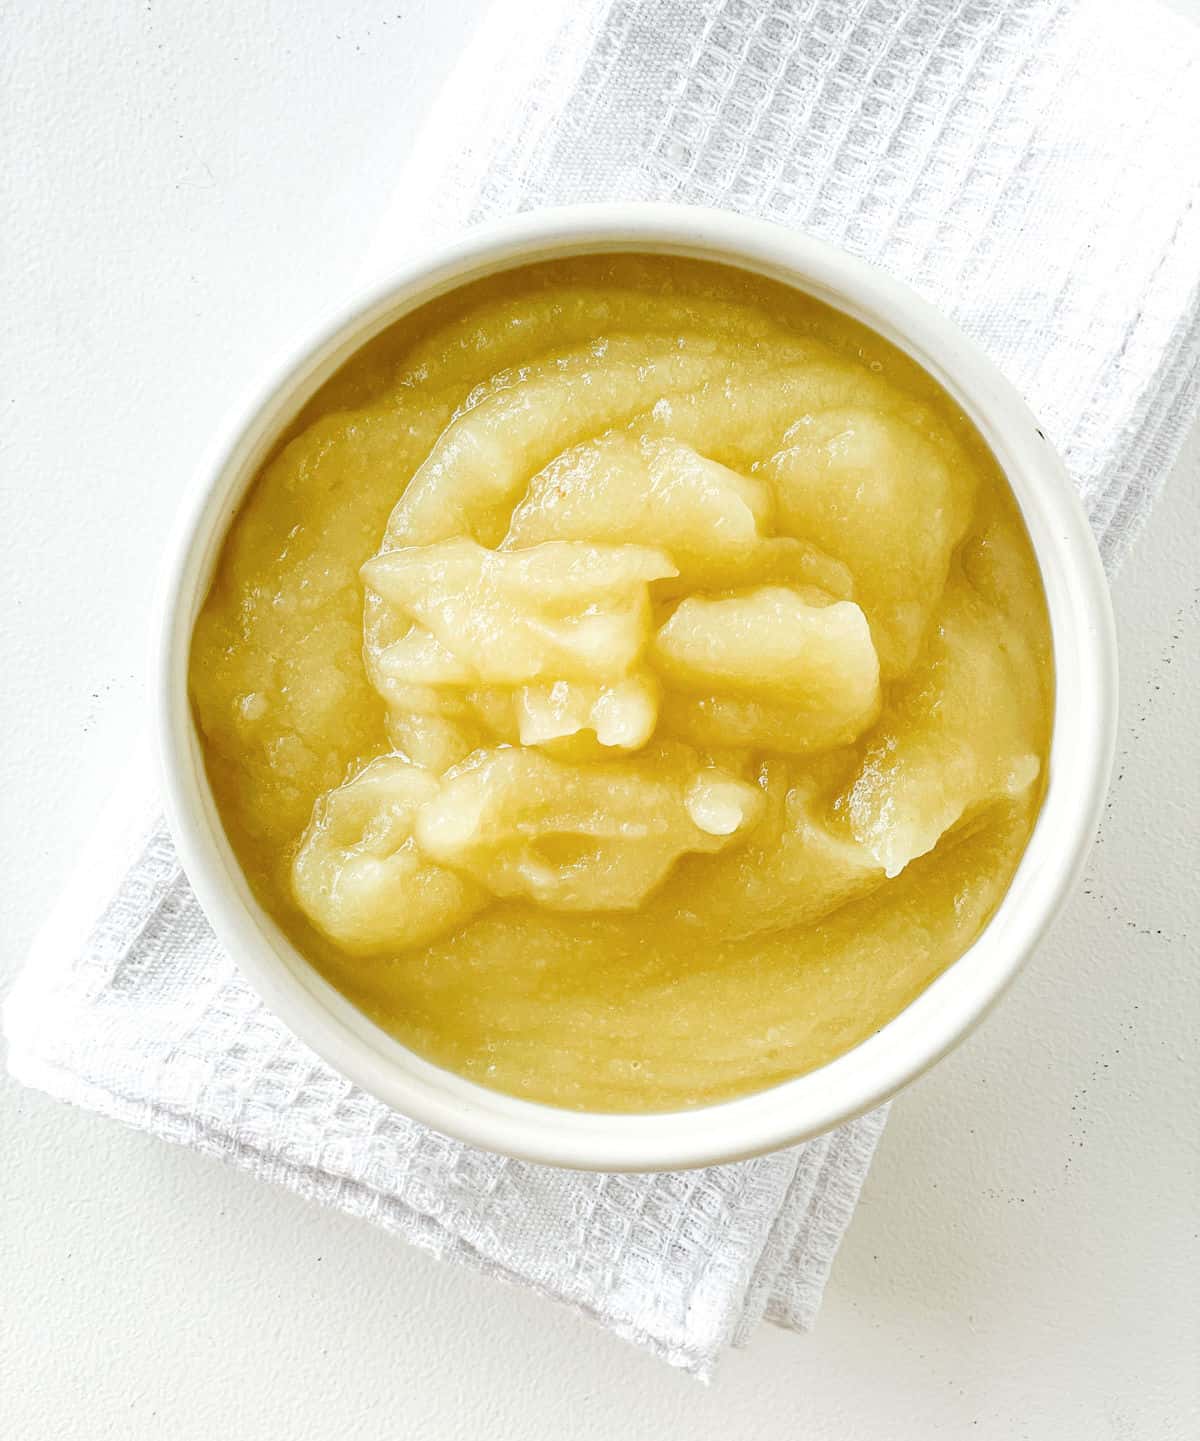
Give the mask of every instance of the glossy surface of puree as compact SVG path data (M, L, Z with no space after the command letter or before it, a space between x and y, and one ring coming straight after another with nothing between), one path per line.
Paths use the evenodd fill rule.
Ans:
M230 840L260 900L325 976L382 1026L430 1059L503 1091L576 1109L646 1110L681 1108L765 1087L829 1061L885 1024L970 944L1004 894L1032 827L1044 787L1052 698L1049 628L1037 565L1006 482L970 425L930 377L871 332L798 293L732 270L677 259L592 257L516 270L455 292L406 318L361 352L311 402L262 470L229 532L193 641L190 683L211 781Z

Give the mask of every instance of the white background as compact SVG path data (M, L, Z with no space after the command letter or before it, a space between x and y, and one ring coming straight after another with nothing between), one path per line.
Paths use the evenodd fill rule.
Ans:
M1200 432L1115 588L1124 669L1123 734L1110 808L1084 887L1012 996L975 1039L898 1102L812 1338L765 1330L706 1389L543 1301L434 1262L379 1233L203 1159L6 1084L0 1116L0 1434L12 1439L184 1438L621 1437L890 1441L937 1436L1058 1441L1157 1441L1200 1434L1195 1034L1200 1016L1197 883ZM348 286L420 116L480 9L480 0L343 0L339 3L17 0L0 36L5 76L3 386L0 825L0 983L13 971L142 722L142 646L152 574L181 486L212 427L263 364Z

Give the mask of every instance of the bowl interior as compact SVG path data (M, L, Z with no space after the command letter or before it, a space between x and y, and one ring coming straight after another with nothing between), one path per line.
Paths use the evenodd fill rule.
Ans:
M1061 464L1020 398L957 330L904 287L836 250L790 231L724 214L666 206L619 206L541 212L477 232L428 261L418 261L334 318L296 358L277 368L248 413L237 419L206 462L165 578L158 700L167 811L184 865L216 932L269 1006L310 1046L350 1079L407 1115L466 1141L531 1160L575 1167L626 1170L668 1169L738 1159L821 1133L884 1100L947 1052L1002 993L1047 926L1079 873L1103 804L1115 734L1115 646L1107 591L1087 521ZM226 530L274 441L321 385L360 347L404 314L438 295L487 274L544 259L617 250L646 251L719 261L795 286L862 321L918 361L960 405L994 453L1020 505L1042 573L1053 636L1056 690L1048 785L1038 822L1005 898L975 943L894 1020L845 1055L813 1072L752 1095L690 1111L632 1115L567 1112L488 1090L423 1060L368 1020L306 962L257 903L228 844L207 781L186 687L191 631L210 582Z

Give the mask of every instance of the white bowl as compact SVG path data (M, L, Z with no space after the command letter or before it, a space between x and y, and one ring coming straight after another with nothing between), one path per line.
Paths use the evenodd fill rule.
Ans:
M881 1103L943 1056L977 1023L1026 961L1078 878L1101 813L1113 755L1117 690L1115 637L1107 587L1086 517L1060 461L1018 394L955 327L901 284L844 253L800 233L721 212L679 206L619 204L540 211L481 228L399 268L395 275L320 324L300 352L278 366L214 449L199 473L166 568L162 593L156 700L167 813L184 867L215 932L267 1003L303 1040L343 1074L399 1111L451 1136L512 1156L563 1166L636 1171L689 1167L738 1159L812 1137ZM974 945L894 1020L837 1060L794 1080L736 1100L687 1111L634 1115L571 1112L493 1092L420 1058L370 1022L312 969L253 898L222 829L208 784L188 695L187 674L191 634L229 522L273 441L320 385L365 343L403 314L458 285L515 265L577 254L624 250L699 257L729 264L794 285L864 322L913 357L955 398L991 447L1018 498L1041 569L1052 627L1056 693L1048 788L1034 833L1004 900Z

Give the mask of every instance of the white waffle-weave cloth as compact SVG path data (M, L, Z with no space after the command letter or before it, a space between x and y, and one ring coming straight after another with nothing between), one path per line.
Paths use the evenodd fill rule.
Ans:
M495 0L432 111L366 265L379 274L415 243L512 210L583 200L671 199L741 210L807 229L896 273L950 313L1021 389L1068 460L1110 569L1123 557L1196 411L1200 380L1200 32L1150 0L1133 8L1108 0L555 0ZM555 1171L488 1155L427 1131L357 1090L318 1060L266 1010L216 942L183 876L144 770L134 768L39 938L5 1008L9 1070L25 1083L222 1159L370 1221L435 1254L520 1283L570 1305L693 1374L708 1378L723 1347L745 1343L761 1318L807 1330L884 1124L882 1111L806 1145L738 1165L656 1176L603 1176Z

